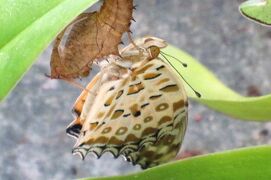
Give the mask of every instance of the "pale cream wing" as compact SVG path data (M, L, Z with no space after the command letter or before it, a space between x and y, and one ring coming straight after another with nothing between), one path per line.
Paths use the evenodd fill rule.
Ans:
M187 124L187 97L179 77L173 72L169 66L159 59L155 59L133 70L129 77L118 80L112 81L102 84L98 91L93 103L85 117L84 123L77 142L74 148L74 153L78 153L83 157L89 152L93 152L99 157L106 152L110 152L116 157L122 155L134 164L139 164L143 168L151 167L172 160L178 152L183 139Z

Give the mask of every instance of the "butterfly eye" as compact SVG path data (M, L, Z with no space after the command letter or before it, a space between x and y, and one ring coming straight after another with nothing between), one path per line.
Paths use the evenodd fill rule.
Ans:
M160 53L160 48L156 46L152 46L149 48L149 52L151 56L151 59L154 59L158 57Z

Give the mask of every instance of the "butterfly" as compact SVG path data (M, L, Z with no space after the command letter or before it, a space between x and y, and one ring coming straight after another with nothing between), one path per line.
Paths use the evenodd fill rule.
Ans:
M156 166L174 159L179 151L184 137L187 125L187 112L188 102L186 93L184 87L180 78L168 63L159 58L160 49L167 46L166 42L158 38L152 37L144 37L135 41L136 46L130 44L120 52L121 58L111 57L108 63L102 67L101 72L96 75L79 97L75 103L73 110L76 115L75 120L68 126L67 131L68 135L75 137L77 141L73 149L73 154L79 154L83 159L90 151L99 158L106 152L110 152L116 158L121 155L128 161L134 165L139 164L143 169Z

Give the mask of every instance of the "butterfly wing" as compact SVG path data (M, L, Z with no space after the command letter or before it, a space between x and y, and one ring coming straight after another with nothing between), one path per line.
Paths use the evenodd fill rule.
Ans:
M182 83L169 66L159 59L155 59L148 62L139 68L134 69L128 77L105 83L101 85L91 107L89 105L88 111L86 116L80 116L80 120L84 122L79 137L75 146L73 152L85 157L88 152L92 152L99 157L106 152L110 152L116 157L123 155L126 159L134 164L138 164L143 168L151 167L163 163L167 162L174 158L178 152L183 139L187 124L187 98Z
M80 119L80 116L84 116L84 112L85 112L88 110L83 108L86 106L86 103L85 103L88 97L88 103L93 102L93 99L97 93L98 92L96 92L100 85L100 79L101 74L99 73L98 73L87 86L86 88L87 89L83 91L77 99L74 105L72 110L75 116L76 116L74 120L70 124L66 130L66 133L71 136L75 138L78 138L79 135L84 122L83 122L81 117ZM88 107L92 107L90 103Z

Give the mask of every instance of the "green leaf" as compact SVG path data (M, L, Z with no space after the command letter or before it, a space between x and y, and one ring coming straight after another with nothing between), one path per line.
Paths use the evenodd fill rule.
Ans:
M24 0L6 1L0 0L1 5L0 8L0 59L0 100L4 98L7 94L32 64L38 55L69 22L76 16L85 9L96 2L98 0L81 0L77 1L65 0L42 0L38 1L32 0ZM254 98L247 98L240 95L228 88L203 66L196 61L192 57L172 46L170 46L164 51L186 61L189 65L188 69L180 68L180 64L173 62L175 66L183 75L194 88L202 94L202 99L197 99L189 87L187 89L189 96L198 101L214 109L239 119L263 121L271 119L270 106L271 108L271 96L266 96Z
M48 45L61 30L79 14L93 4L99 0L75 0L77 1L69 0L0 0L0 52L0 100L2 100L15 85L23 75L31 66L37 57Z
M265 25L271 25L271 0L250 0L241 4L239 8L241 13L246 17L258 23Z
M224 85L222 82L217 79L213 73L212 73L191 56L175 47L170 46L163 51L187 63L189 68L183 68L178 62L173 59L170 59L176 69L182 74L192 87L202 94L202 98L197 98L192 90L185 84L188 95L195 100L200 102L208 106L213 109L226 114L235 118L247 120L264 121L271 120L271 95L267 96L257 97L244 97L240 95Z
M178 180L246 180L250 179L257 180L270 180L271 176L271 146L263 146L259 147L248 148L230 151L221 153L211 154L196 157L163 165L158 167L149 169L135 174L123 176L110 177L104 178L91 178L85 180L134 180L132 179L141 180L163 179Z

